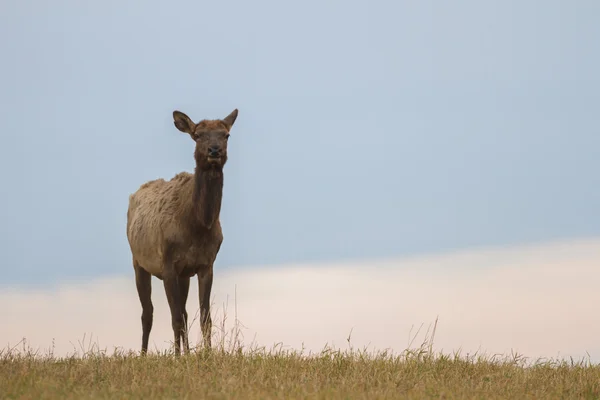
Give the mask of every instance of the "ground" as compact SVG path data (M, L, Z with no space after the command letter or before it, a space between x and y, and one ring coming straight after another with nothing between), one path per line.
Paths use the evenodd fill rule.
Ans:
M383 353L373 354L351 349L344 351L326 349L316 356L274 349L243 349L235 346L229 349L219 348L209 351L198 351L179 358L169 354L152 354L144 358L132 353L116 353L108 355L97 351L63 358L36 355L28 351L9 349L0 352L0 397L32 399L136 398L219 399L317 398L330 399L426 398L531 399L600 398L600 367L584 361L549 361L533 363L515 355L504 358L466 357L429 353L426 346L397 355Z

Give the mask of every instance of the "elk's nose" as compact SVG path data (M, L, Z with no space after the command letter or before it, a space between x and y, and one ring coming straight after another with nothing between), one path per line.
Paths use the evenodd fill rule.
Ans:
M215 145L211 146L210 146L208 150L209 154L209 156L217 156L220 154L220 150L219 146L213 146Z

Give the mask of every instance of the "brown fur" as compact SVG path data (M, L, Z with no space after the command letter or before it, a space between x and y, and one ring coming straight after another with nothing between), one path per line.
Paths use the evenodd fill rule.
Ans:
M132 254L138 293L142 307L142 353L146 354L153 316L153 306L151 300L151 275L163 280L171 312L176 354L180 354L181 340L183 336L185 351L189 351L187 332L187 313L185 307L189 289L189 279L197 274L198 278L202 330L206 346L210 346L211 336L210 298L213 276L213 265L221 245L223 238L219 217L221 207L223 183L223 168L227 160L227 138L237 116L237 109L223 120L204 120L195 124L184 114L178 111L173 112L174 124L179 130L189 134L196 144L194 155L196 166L194 174L183 172L178 174L170 180L158 179L144 183L136 192L130 195L127 216L127 235Z

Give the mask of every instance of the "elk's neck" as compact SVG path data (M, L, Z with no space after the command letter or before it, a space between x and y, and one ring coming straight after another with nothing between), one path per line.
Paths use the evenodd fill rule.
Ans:
M193 213L197 222L202 226L209 229L215 224L219 217L221 207L223 190L223 173L222 169L201 170L200 168L196 167L194 178L193 203Z

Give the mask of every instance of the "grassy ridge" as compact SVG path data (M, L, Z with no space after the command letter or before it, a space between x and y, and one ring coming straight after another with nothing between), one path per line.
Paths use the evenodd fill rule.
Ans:
M246 399L289 398L369 398L509 398L522 399L575 398L600 399L600 367L583 362L550 361L527 364L518 356L500 360L442 355L431 355L424 351L409 351L397 356L384 353L374 354L351 350L345 352L328 350L313 356L304 356L298 352L267 350L237 351L214 350L210 352L202 351L178 358L168 354L150 355L144 359L134 354L116 353L109 356L99 353L59 358L7 351L0 353L0 398L46 399L53 398L162 398L242 398Z
M0 399L71 399L94 398L224 399L314 398L333 399L425 398L444 399L459 398L496 399L600 399L600 367L585 361L548 360L531 362L522 356L497 357L434 354L433 344L437 323L436 319L432 332L428 329L421 344L412 348L420 329L409 343L409 349L398 355L386 352L370 352L353 349L349 335L347 351L326 348L317 355L274 348L269 350L255 346L243 348L238 318L230 332L226 332L222 321L215 347L210 352L199 348L188 355L179 357L163 352L140 357L136 353L116 351L110 355L91 344L80 343L80 350L70 357L54 357L51 352L41 356L27 348L25 341L21 349L13 348L0 351Z

